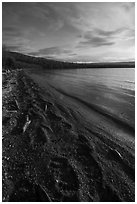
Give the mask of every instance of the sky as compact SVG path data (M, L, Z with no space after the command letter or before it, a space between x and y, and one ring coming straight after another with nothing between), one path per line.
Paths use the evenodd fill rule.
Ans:
M132 61L135 57L135 3L131 2L81 2L15 2L2 2L2 41L4 45L6 45L9 50L31 55L43 57L50 59L60 60L72 62L99 62L122 61Z

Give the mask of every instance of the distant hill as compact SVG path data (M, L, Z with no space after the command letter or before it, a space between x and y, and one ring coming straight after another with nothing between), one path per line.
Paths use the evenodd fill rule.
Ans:
M134 68L135 66L135 62L115 62L91 63L75 63L65 62L47 59L39 57L34 57L26 55L20 53L7 51L3 51L2 56L2 61L3 69L8 68L12 69L23 68L27 68L46 69L67 69L86 68Z

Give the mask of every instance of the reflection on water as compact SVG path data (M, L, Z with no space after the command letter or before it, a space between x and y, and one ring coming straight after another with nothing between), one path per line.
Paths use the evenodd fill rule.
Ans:
M82 82L87 84L88 85L95 84L108 86L109 87L118 89L121 88L132 90L136 89L135 88L135 69L129 69L125 68L121 69L104 69L100 68L102 69L81 69L71 70L73 69L65 70L52 70L50 73L61 76L60 77L60 79L63 83L67 78L67 82L71 82L76 85L81 85L82 83Z
M54 70L46 72L41 74L41 80L42 78L57 89L64 92L68 95L73 96L82 101L95 106L102 110L106 113L110 114L129 124L133 127L135 121L134 117L135 111L135 69L131 69L126 68L120 69L116 69L81 69L71 70L73 69L65 70Z

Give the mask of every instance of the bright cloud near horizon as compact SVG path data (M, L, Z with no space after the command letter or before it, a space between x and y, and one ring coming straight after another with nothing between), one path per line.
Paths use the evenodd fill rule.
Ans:
M66 61L83 62L132 61L135 57L135 3L131 2L82 2L35 2L31 3L27 2L2 2L2 30L3 44L7 46L9 50L14 51L21 52L21 53L53 59Z

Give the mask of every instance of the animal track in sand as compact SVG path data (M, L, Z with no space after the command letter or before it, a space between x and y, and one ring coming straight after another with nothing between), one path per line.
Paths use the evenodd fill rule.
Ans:
M102 171L99 165L95 156L95 153L93 148L87 138L83 135L79 135L79 140L77 150L77 157L80 162L84 168L84 172L85 171L90 183L90 193L92 197L95 197L95 195L97 192L99 197L100 196L102 187Z
M48 202L50 201L48 196L47 196L45 192L41 187L40 185L34 184L28 181L28 180L23 179L18 182L17 183L13 192L10 197L9 202Z
M6 116L2 118L2 123L5 127L7 124L10 120L10 116Z
M52 174L53 174L55 181L55 186L58 192L60 192L63 196L70 197L68 198L72 197L77 194L79 186L78 178L76 174L76 173L72 167L69 163L67 159L62 157L58 157L51 159L51 160L49 164L49 169L51 173Z
M35 141L36 143L40 143L44 145L45 143L49 143L50 141L50 140L47 133L46 129L42 128L43 127L38 127L36 130L36 134Z

